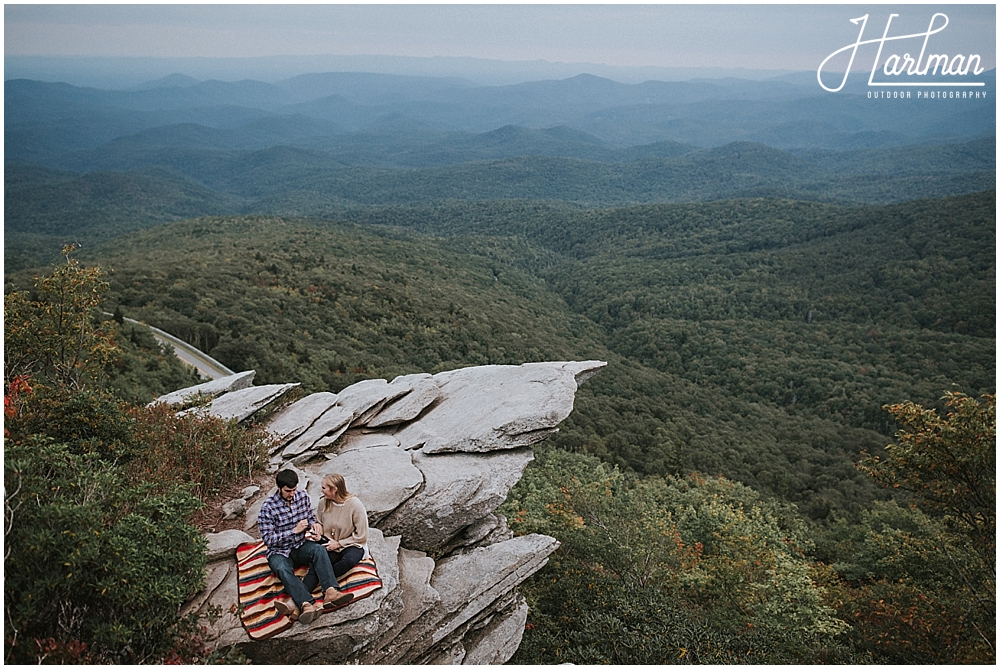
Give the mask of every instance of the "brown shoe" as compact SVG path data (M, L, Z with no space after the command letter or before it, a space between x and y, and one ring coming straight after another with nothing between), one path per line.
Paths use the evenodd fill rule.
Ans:
M332 587L325 591L323 608L331 608L349 603L354 597L353 593L345 593L338 591L336 588Z
M302 606L302 611L299 617L299 622L305 625L309 624L320 614L322 609L314 603L306 602Z
M288 617L294 622L299 616L298 609L294 605L279 599L274 601L274 607L279 613Z

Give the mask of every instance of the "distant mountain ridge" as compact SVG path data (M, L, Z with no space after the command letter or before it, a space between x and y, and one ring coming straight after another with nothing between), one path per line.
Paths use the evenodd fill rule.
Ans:
M933 105L913 100L873 103L856 94L830 95L807 86L781 81L762 81L649 82L626 84L586 74L562 80L536 81L504 86L480 86L455 78L408 77L357 73L306 74L272 84L253 80L192 82L190 77L169 78L133 90L104 90L26 80L5 80L5 130L16 133L24 123L39 131L38 122L57 127L86 119L111 125L122 118L126 122L117 136L134 133L138 124L145 128L188 122L198 114L215 127L232 127L255 117L300 115L335 123L349 133L369 129L393 118L405 118L446 131L486 132L509 124L537 128L565 125L584 131L622 147L668 140L711 146L739 140L761 141L766 136L777 148L817 148L817 135L789 133L798 124L820 124L827 129L820 148L839 149L856 133L895 133L875 137L882 144L921 143L938 137L955 138L995 132L995 78L988 78L987 98L970 105L968 100L937 100ZM697 126L696 136L685 135Z
M398 76L462 78L483 85L503 85L537 80L567 78L582 73L589 73L623 82L636 83L649 80L675 81L708 78L738 77L743 79L760 80L795 74L786 70L760 70L745 68L710 68L635 66L614 66L596 63L565 63L540 60L528 61L507 61L468 57L416 57L373 55L342 56L318 55L232 58L199 58L8 56L5 60L5 77L10 78L27 78L51 81L67 81L75 85L103 87L134 87L181 71L203 80L212 78L230 80L253 77L270 82L284 80L306 72L376 73Z
M766 197L855 204L886 203L995 189L995 78L989 76L986 100L870 101L857 94L829 95L792 79L622 82L587 74L488 87L462 78L329 72L300 75L272 82L204 80L177 73L128 89L107 90L20 79L5 81L5 144L7 260L15 262L23 251L54 243L48 235L72 234L95 239L188 216L251 213L327 216L351 206L487 200L559 201L594 206Z

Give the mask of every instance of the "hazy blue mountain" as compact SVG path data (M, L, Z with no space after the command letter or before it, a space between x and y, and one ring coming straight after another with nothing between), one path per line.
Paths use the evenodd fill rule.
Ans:
M6 167L4 172L5 182L5 192L9 193L11 189L15 189L21 186L45 186L73 180L79 177L78 173L65 170L59 170L33 165L12 165Z
M179 73L174 73L151 81L145 82L134 87L134 90L147 90L161 88L182 87L195 85L201 82L199 79Z
M397 164L403 166L425 166L453 164L472 161L492 160L532 155L557 156L596 160L610 160L614 153L605 143L592 135L563 126L538 130L512 125L508 125L486 133L452 133L445 138L423 147L419 150L400 154L396 158Z
M264 212L286 215L326 216L352 206L488 200L554 201L592 206L768 197L854 204L885 203L995 189L995 73L989 73L983 99L871 100L859 94L829 95L800 79L621 82L589 74L490 87L459 78L344 72L306 74L268 82L203 80L175 71L127 90L110 90L19 79L5 81L6 230L18 237L7 245L27 249L65 231L136 229L183 216Z
M359 104L382 104L423 98L446 90L471 88L479 86L471 81L455 77L427 77L405 76L363 72L327 72L304 74L277 82L277 86L288 93L291 98L299 100L312 100L337 95Z
M115 96L106 96L106 92L58 84L16 80L5 82L5 162L33 162L52 165L54 157L61 153L96 147L119 138L134 135L145 130L176 124L195 123L212 127L233 127L275 115L263 110L229 104L221 104L141 111L119 105ZM177 91L176 86L166 91Z
M939 138L956 138L995 132L995 103L992 98L979 100L868 100L859 96L811 95L793 100L716 100L686 103L659 103L632 105L603 109L573 120L570 124L609 141L624 145L631 145L669 140L708 146L737 141L762 141L781 148L803 148L819 146L834 149L858 149L858 135L889 145L921 142Z
M220 214L237 212L238 201L181 175L160 169L147 169L128 172L97 172L81 175L70 175L56 171L8 167L5 171L5 232L68 235L63 241L76 241L75 237L85 237L90 242L167 221L207 214L213 211Z
M247 80L231 82L223 81L203 81L191 84L129 90L105 90L94 88L80 88L66 84L41 82L18 79L4 82L5 103L18 110L26 101L31 100L38 104L45 102L54 105L52 112L82 111L88 109L114 109L132 111L158 111L216 106L274 107L289 103L289 94L277 87L260 81Z
M108 88L133 87L180 71L204 81L210 79L237 80L251 77L274 83L306 73L344 72L355 73L380 73L403 76L461 78L483 85L505 85L529 81L567 78L583 73L589 73L623 82L636 83L652 80L683 81L699 78L735 77L744 80L762 81L790 74L787 70L758 70L746 68L705 68L607 65L598 63L568 63L543 61L507 61L468 57L417 57L374 55L315 55L230 58L73 57L55 56L9 56L5 58L5 75L10 78L26 78ZM815 72L805 73L804 82L807 86L815 81Z
M19 124L100 122L121 129L120 136L160 125L198 122L215 127L233 127L267 116L301 116L334 123L345 132L360 132L402 118L440 131L487 132L509 125L538 129L565 126L584 131L621 148L667 140L709 147L736 141L756 141L784 148L816 148L847 149L945 140L954 141L996 131L992 84L986 87L987 98L980 100L889 101L817 92L816 88L786 81L721 80L627 84L591 75L502 86L480 86L455 78L410 77L362 73L306 74L273 84L250 80L231 82L167 78L141 90L111 91L21 80L5 82L6 130L11 131ZM17 160L33 153L15 146ZM88 143L79 139L68 143L76 149ZM41 134L60 132L31 126Z
M309 138L326 136L342 132L341 128L335 124L317 119L300 116L267 116L233 128L218 128L192 123L160 126L109 142L102 149L117 152L132 150L141 151L163 148L192 149L225 149L229 150L265 148L279 145L290 144Z

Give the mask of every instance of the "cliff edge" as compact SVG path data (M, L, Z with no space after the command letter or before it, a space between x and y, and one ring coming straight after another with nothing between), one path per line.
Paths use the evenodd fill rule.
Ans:
M244 529L208 535L209 559L205 589L186 604L181 614L198 613L218 647L238 646L254 663L504 664L520 644L528 608L516 586L541 568L559 544L554 538L538 534L514 537L503 517L494 513L533 457L531 446L552 434L572 410L577 386L606 365L599 360L471 367L435 374L418 374L359 382L337 393L317 392L277 409L263 423L276 439L271 455L270 469L293 468L315 504L320 499L320 482L325 473L339 472L364 504L370 521L369 546L384 586L369 597L322 616L308 626L297 624L270 638L252 641L239 620L235 547L260 537L255 523L260 506L275 489L258 491L246 501ZM177 405L198 394L213 397L209 403L193 410L242 421L275 404L297 383L252 386L253 372L242 373L166 395L156 400Z

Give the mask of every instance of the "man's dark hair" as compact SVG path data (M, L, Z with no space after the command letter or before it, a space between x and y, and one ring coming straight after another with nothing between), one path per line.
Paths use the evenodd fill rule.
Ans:
M298 475L292 470L286 469L278 472L275 481L278 488L295 488L298 483Z

